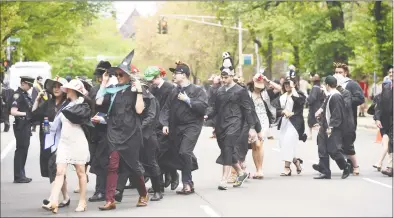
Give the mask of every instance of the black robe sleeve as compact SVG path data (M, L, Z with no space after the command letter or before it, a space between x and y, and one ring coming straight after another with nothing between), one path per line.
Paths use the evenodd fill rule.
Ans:
M329 123L329 127L332 128L340 128L343 121L344 118L342 116L345 110L343 101L341 102L342 98L340 94L334 94L336 95L332 95L332 96L329 103L329 108L331 115Z
M196 113L202 116L204 116L207 108L208 107L207 98L206 92L202 89L200 88L195 91L199 90L198 91L198 93L196 97L194 98L190 98L190 100L191 110Z
M307 99L307 101L309 105L313 105L318 99L318 95L320 94L320 89L316 87L312 87L312 88L309 95Z
M161 110L159 118L159 122L161 123L164 128L164 126L168 127L169 125L170 107L172 100L175 94L176 94L175 91L172 91L167 98L167 99L162 109Z
M302 115L303 117L303 111L304 105L306 101L306 97L302 92L298 91L297 92L299 96L298 97L292 96L292 99L294 103L293 110L294 115Z
M43 102L44 103L39 104L39 105L36 110L32 112L32 120L35 121L39 121L43 120L46 112L47 112L48 108L48 104L50 100L49 98L48 100Z
M255 128L256 120L254 117L253 113L252 104L250 97L247 90L246 89L242 89L240 92L240 104L242 112L248 125L249 129L251 128Z
M158 106L156 103L155 99L144 99L146 107L144 110L148 110L144 113L146 113L142 121L141 128L143 132L147 132L145 130L153 125L156 115L157 108Z
M381 98L380 93L379 95L375 97L376 101L376 103L374 117L373 116L374 120L379 120L380 122L381 112L381 105L380 100Z
M349 81L347 85L347 89L349 90L352 96L352 104L354 107L362 104L366 101L365 100L364 96L363 91L359 84L352 80L350 81Z

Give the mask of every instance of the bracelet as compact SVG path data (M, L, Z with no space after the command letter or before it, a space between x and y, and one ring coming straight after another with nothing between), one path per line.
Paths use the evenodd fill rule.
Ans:
M143 92L137 92L137 94L143 94Z

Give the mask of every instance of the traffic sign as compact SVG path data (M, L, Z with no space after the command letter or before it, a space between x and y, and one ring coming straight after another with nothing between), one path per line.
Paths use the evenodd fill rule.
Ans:
M253 54L243 54L243 65L253 65Z
M12 42L20 42L20 38L11 37L7 39L9 40L7 41Z

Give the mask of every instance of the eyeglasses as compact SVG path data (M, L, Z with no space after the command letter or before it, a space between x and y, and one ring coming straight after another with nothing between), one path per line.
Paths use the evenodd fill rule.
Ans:
M124 77L124 73L116 73L115 76L118 77L123 78Z

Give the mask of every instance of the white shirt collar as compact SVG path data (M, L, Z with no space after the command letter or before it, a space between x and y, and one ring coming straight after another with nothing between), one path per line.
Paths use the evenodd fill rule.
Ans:
M165 82L162 78L161 81L157 87L160 88L161 88L161 87L164 83Z

